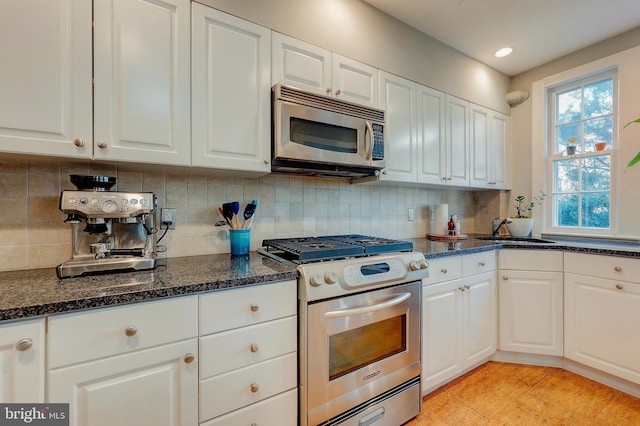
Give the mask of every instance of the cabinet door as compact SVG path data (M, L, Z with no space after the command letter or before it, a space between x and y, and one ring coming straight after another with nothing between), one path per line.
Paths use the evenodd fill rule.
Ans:
M375 68L346 57L333 53L332 58L332 94L338 98L376 108L379 106L379 97L378 70Z
M640 347L640 333L638 327L640 323L640 284L590 277L567 273L565 277L565 329L564 333L565 357L638 384L640 384L640 357L638 351Z
M331 52L321 48L273 31L272 36L272 84L282 83L323 95L331 94Z
M94 98L94 159L102 159L164 164L188 165L190 161L190 0L160 0L151 2L143 0L102 0L94 2L94 73L95 77Z
M492 188L503 189L510 189L511 185L511 169L510 152L509 148L510 142L510 117L492 110L489 120L489 128L491 137L490 141L491 145L491 159L490 157L491 171L489 182Z
M225 170L243 171L247 175L263 175L270 172L271 142L270 58L271 30L193 2L192 114L193 120L192 165Z
M118 356L49 371L48 380L48 402L61 402L70 403L70 426L113 426L165 425L169 426L194 425L198 424L198 360L189 361L188 355L197 354L197 338L180 342Z
M447 183L459 186L468 186L470 181L469 174L469 102L447 95L446 100L446 137L447 141L446 148L446 170L445 179Z
M417 141L419 157L419 162L418 181L423 183L440 184L445 183L445 173L446 169L445 162L446 142L445 129L445 93L423 86L418 85L417 100Z
M454 377L463 370L462 348L463 328L462 322L463 316L461 295L463 287L462 280L454 280L438 284L423 286L422 323L422 387L423 391L432 389Z
M44 403L45 354L44 343L44 320L18 322L0 326L0 370L3 376L0 382L0 401L4 403Z
M0 64L0 151L8 152L58 156L91 158L92 152L92 89L91 2L70 0L22 0L2 2L0 18Z
M510 184L510 171L508 157L509 117L481 106L470 104L470 185L474 187L498 189L507 189Z
M380 108L386 111L386 122L384 139L385 145L385 156L386 166L381 175L381 179L386 181L409 182L415 183L417 179L416 117L416 93L417 87L415 83L403 78L380 71Z
M563 277L561 272L526 271L512 270L500 270L499 277L499 346L500 350L507 351L558 356L563 356Z
M464 368L470 367L488 358L496 351L497 345L497 297L495 271L464 278L463 305L464 317L463 321L464 327L463 335L464 347L463 362Z

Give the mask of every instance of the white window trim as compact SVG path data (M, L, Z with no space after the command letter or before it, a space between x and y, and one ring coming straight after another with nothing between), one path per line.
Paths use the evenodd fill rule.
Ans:
M640 206L640 189L630 183L638 181L640 165L625 171L626 162L638 152L640 145L633 143L639 129L628 128L621 134L622 126L626 123L640 117L640 101L633 87L640 84L640 46L545 78L534 82L532 88L532 178L531 194L538 194L541 189L545 192L552 175L553 170L547 170L548 130L547 126L548 106L547 92L549 88L618 68L618 98L617 107L619 121L613 123L613 148L611 152L612 173L611 178L611 228L605 231L586 234L584 230L569 231L565 228L552 228L551 223L551 202L545 202L544 209L536 209L532 211L534 219L534 235L540 233L571 236L616 238L637 240L640 230L637 217ZM624 192L625 197L620 196Z

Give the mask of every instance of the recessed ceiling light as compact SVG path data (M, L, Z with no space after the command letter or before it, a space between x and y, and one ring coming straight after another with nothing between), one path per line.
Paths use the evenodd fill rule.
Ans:
M510 47L504 47L495 52L495 56L499 58L504 57L512 53L513 49Z

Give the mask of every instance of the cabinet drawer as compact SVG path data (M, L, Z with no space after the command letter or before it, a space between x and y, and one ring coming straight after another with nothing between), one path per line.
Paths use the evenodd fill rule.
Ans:
M516 250L500 249L498 256L498 264L500 269L541 271L558 272L563 272L563 252L555 250Z
M286 318L214 334L200 338L200 378L203 379L280 356L297 350L297 323L295 315Z
M494 250L490 251L466 255L462 257L463 264L462 268L464 276L468 276L482 273L492 271L496 269L496 255Z
M297 408L298 404L297 399L297 391L294 389L236 411L201 424L201 426L229 426L246 425L275 426L297 426Z
M192 296L159 301L141 303L125 306L104 308L88 311L53 316L49 318L48 326L47 357L50 369L95 359L134 351L197 336L197 296Z
M271 283L254 286L216 292L200 296L200 335L204 335L290 316L297 313L297 288L296 281L292 280L275 283Z
M564 271L568 273L572 273L614 280L618 280L632 282L639 282L640 272L640 259L588 254L564 253Z
M237 409L260 401L285 391L295 388L297 384L297 353L292 353L280 357L204 380L200 382L199 403L200 422L208 420Z
M444 258L429 259L429 277L422 279L422 285L428 285L460 278L462 275L462 256L452 256Z

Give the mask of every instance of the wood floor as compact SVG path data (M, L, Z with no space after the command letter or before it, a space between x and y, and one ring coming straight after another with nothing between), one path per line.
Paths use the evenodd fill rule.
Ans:
M506 425L510 426L525 425L568 425L572 426L593 425L610 425L614 426L640 425L640 399L605 386L562 369L495 362L489 362L475 369L424 397L421 414L404 426L427 426L446 425L459 426Z

